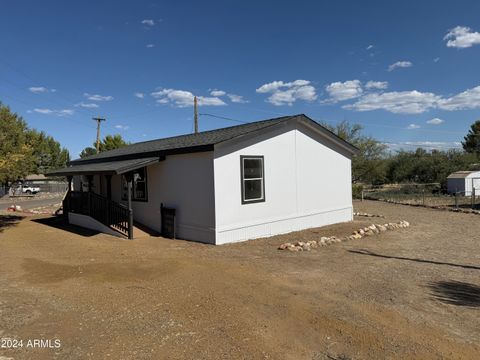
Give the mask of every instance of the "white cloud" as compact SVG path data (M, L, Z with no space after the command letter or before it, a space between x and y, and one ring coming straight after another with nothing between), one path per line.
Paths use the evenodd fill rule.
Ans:
M410 142L406 142L390 143L383 143L388 146L390 150L398 150L407 148L408 149L424 148L428 150L434 150L432 149L440 150L456 148L461 148L461 142L449 142L427 141L420 141Z
M359 111L369 111L382 109L393 113L414 114L422 113L432 108L434 108L441 97L431 93L412 90L414 91L375 93L366 94L353 104L343 106L343 108Z
M155 46L155 44L148 44L147 43L146 48L154 48Z
M388 87L388 82L384 81L385 82L377 81L368 81L365 86L366 89L377 89L381 90L389 88Z
M220 97L227 96L230 100L231 102L236 103L247 103L249 102L242 97L244 96L228 93L226 91L215 89L214 89L210 91L210 95L211 95L215 97Z
M413 65L412 62L408 61L399 61L397 62L392 64L388 67L388 71L392 71L398 68L407 68L412 66Z
M371 50L371 49L375 47L373 46L375 45L371 44L367 46L366 49L367 50Z
M258 88L256 90L257 93L267 93L272 92L277 90L281 87L284 86L284 82L282 81L273 81L273 82L265 84Z
M104 96L96 94L83 93L85 94L83 94L88 100L95 101L110 101L114 99L113 96Z
M155 25L155 21L152 19L145 19L141 21L141 24L148 26L153 26Z
M439 108L443 110L447 110L451 111L460 110L473 109L480 108L480 86L478 86L453 96L449 98L443 99L439 102Z
M445 122L443 121L445 120L443 120L439 118L433 118L425 122L428 124L435 125L439 125Z
M130 128L128 125L124 125L118 124L117 125L113 126L117 129L126 131L127 130Z
M462 48L467 48L480 44L480 32L473 32L471 28L463 26L457 26L449 31L445 36L443 40L447 40L446 47Z
M46 115L66 116L69 116L74 114L74 110L68 109L56 110L45 108L37 108L33 109L33 113L34 112Z
M449 111L476 109L480 109L480 85L449 97L444 97L428 92L420 92L416 90L399 92L371 93L364 95L352 104L343 106L343 108L359 111L369 111L382 109L393 113L412 114L417 114L425 112L431 109L437 109Z
M145 97L145 94L141 92L135 92L134 95L136 97L142 99Z
M50 114L54 112L53 110L45 108L37 108L33 109L33 111L41 114Z
M226 92L222 90L219 90L215 89L210 92L210 95L218 97L226 95Z
M30 92L37 93L43 93L48 92L48 89L45 87L30 87L29 90Z
M420 128L421 126L411 123L413 124L409 124L407 127L407 129L411 130Z
M161 104L165 104L169 103L177 107L186 107L193 106L193 100L194 96L191 92L183 90L167 89L162 89L151 93L151 97L152 96L157 99L156 102ZM198 104L200 106L218 106L227 105L223 100L218 97L211 97L197 96Z
M28 90L33 93L37 94L42 93L47 93L49 92L54 93L58 90L54 89L50 89L42 86L37 86L39 87L29 87Z
M58 116L70 116L74 114L74 110L70 109L64 109L62 110L57 110L56 113Z
M314 101L317 97L315 88L310 83L310 81L304 80L296 80L292 82L275 81L263 85L255 90L258 93L271 93L271 94L266 101L276 106L287 105L292 105L296 100Z
M87 103L81 102L75 105L75 106L79 107L88 108L98 108L99 106L98 104L94 103Z
M358 80L350 80L343 82L334 82L326 86L326 90L330 97L330 102L335 102L347 100L359 97L361 96L363 92L361 82Z
M228 94L226 95L230 98L231 102L236 103L248 103L248 100L245 100L242 96L234 94Z
M396 92L397 91L385 92L373 91L362 94L361 83L357 80L333 83L327 86L327 91L332 98L325 101L325 103L358 98L354 103L345 105L342 108L358 111L362 111L385 110L393 113L406 114L417 114L425 112L431 109L437 109L449 111L480 109L480 85L449 97L446 97L429 92L421 92L416 90ZM388 82L376 82L370 81L365 84L365 89L374 90L380 90L384 89L388 86ZM437 121L441 119L431 119ZM434 124L434 122L429 122L429 124Z

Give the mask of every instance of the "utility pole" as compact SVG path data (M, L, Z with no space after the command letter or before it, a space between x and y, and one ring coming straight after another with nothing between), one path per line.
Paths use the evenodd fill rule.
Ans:
M97 128L96 145L96 149L97 155L100 151L99 152L100 143L100 125L102 121L106 121L106 119L105 118L95 117L92 119L97 122Z
M198 111L197 98L198 97L194 96L194 133L198 133Z

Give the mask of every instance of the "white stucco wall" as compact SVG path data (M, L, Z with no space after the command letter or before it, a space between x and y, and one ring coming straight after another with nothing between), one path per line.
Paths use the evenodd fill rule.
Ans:
M176 233L178 238L213 243L215 239L215 221L213 167L213 152L202 152L198 153L167 156L165 160L147 167L148 202L133 201L132 205L135 220L157 231L161 231L160 203L167 207L172 207L176 209ZM121 181L120 176L112 176L112 200L126 204L126 201L121 201Z
M291 124L259 136L253 139L220 144L215 147L214 158L215 179L216 243L221 244L274 235L303 229L352 220L351 173L351 160L349 154L322 136L301 125ZM246 204L241 203L240 155L263 155L265 172L265 202Z

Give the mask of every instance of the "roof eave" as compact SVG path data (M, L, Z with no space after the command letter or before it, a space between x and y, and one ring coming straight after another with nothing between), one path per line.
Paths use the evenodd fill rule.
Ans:
M354 145L347 141L341 138L337 135L331 131L304 114L301 114L300 118L297 120L302 122L307 126L320 133L328 138L335 143L343 148L349 152L353 155L358 155L361 150Z
M163 159L157 158L153 159L145 159L145 161L141 161L111 170L93 169L85 169L78 168L89 164L82 164L74 165L64 168L52 171L46 174L48 176L63 176L86 175L120 175L136 169L154 164L162 160Z

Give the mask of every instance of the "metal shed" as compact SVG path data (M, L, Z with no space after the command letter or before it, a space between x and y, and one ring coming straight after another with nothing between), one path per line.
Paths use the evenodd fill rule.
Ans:
M459 193L460 195L471 196L474 188L476 195L480 195L480 171L458 171L451 174L447 177L447 187L448 193Z

